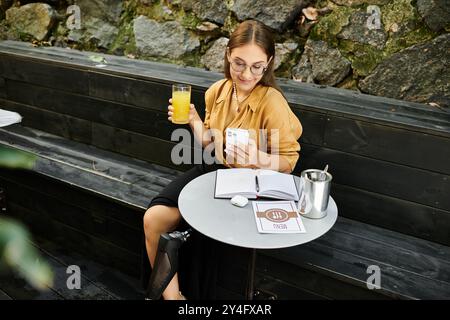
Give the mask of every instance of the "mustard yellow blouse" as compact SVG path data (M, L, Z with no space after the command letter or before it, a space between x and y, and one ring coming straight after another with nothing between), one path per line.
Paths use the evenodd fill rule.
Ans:
M250 138L255 140L259 150L284 157L289 163L292 171L298 161L300 148L298 141L302 133L302 125L290 108L286 100L280 92L274 88L261 85L257 85L246 100L241 105L240 110L235 116L231 110L233 95L232 80L224 79L213 84L205 93L205 102L206 108L204 124L207 129L215 129L222 133L214 136L215 154L219 162L228 167L242 167L236 163L230 164L226 162L224 151L226 135L224 131L228 128L239 128L249 130Z

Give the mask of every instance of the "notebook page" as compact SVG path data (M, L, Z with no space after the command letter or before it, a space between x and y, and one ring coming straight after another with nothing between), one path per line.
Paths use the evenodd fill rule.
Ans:
M253 195L256 193L255 186L255 174L254 170L245 168L231 168L229 169L218 169L216 173L216 191L215 195L218 197L223 196L239 194L244 195Z
M291 196L298 200L298 194L294 179L292 175L286 174L271 170L257 170L259 185L260 189L260 193L265 193L275 195L281 195L286 194Z

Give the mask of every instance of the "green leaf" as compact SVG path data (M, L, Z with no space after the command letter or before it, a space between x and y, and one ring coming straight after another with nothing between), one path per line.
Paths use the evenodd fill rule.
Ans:
M94 62L99 63L104 63L104 64L106 63L106 59L104 57L96 55L92 55L88 57L90 58L89 59Z
M45 290L52 286L54 276L51 267L40 256L37 249L30 241L30 236L26 228L22 225L9 219L0 218L0 263L4 263L16 271L34 287L39 290Z
M33 168L35 162L38 156L17 149L11 148L1 145L0 146L0 167L29 169Z

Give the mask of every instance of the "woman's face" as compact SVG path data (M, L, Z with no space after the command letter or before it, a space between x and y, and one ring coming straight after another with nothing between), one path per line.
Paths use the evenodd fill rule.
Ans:
M240 91L249 93L263 77L264 73L260 75L256 75L252 72L250 66L255 71L262 71L268 65L268 58L265 52L256 44L248 44L243 46L232 49L228 56L228 59L230 63L230 72L232 80L236 83L237 89ZM235 71L235 69L244 68L244 64L247 67L242 71Z

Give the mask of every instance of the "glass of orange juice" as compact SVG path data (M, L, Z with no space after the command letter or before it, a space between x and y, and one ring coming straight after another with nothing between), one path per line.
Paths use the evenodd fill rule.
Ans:
M172 116L172 122L176 124L185 124L189 123L190 98L191 94L191 86L184 84L174 84L172 87L172 105L174 109Z

